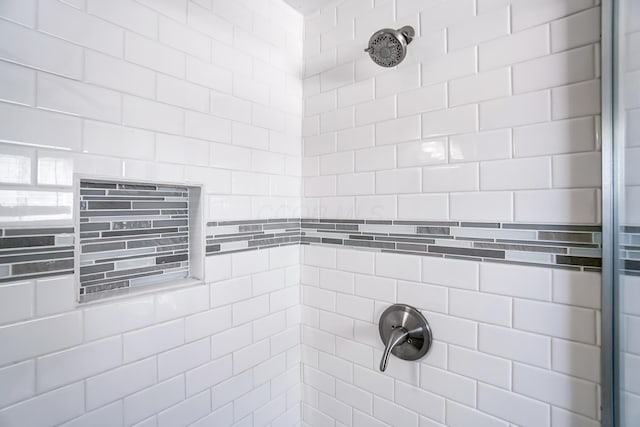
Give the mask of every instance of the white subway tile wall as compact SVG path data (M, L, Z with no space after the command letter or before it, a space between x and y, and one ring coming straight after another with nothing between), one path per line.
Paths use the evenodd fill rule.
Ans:
M282 1L222 0L189 1L9 0L0 3L0 219L3 231L24 227L24 221L40 221L28 227L68 233L72 222L72 173L104 178L204 184L206 220L300 216L300 207L303 18ZM205 284L77 308L74 280L65 266L57 277L32 277L8 281L9 264L0 265L0 380L0 426L103 426L254 425L291 426L300 424L300 365L299 246L207 257ZM55 235L56 247L73 244L64 235Z
M352 219L499 222L599 225L600 221L599 60L599 0L547 0L531 2L513 0L395 1L345 0L330 3L306 19L304 44L303 217ZM328 245L302 247L302 296L303 426L451 426L519 426L552 427L599 424L600 274L596 271L570 271L544 267L370 252ZM393 357L386 373L377 370L382 347L376 324L383 309L395 302L412 304L422 310L434 329L434 347L422 361L410 364ZM407 59L394 70L377 67L361 52L373 30L413 25L418 36L408 47ZM518 239L505 233L500 239Z

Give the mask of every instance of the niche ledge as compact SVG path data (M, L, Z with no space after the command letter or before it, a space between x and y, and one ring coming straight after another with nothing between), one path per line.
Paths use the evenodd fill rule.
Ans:
M175 183L104 179L82 176L77 176L74 183L75 204L75 278L78 302L84 303L166 289L176 286L187 286L199 283L203 280L204 248L202 187Z

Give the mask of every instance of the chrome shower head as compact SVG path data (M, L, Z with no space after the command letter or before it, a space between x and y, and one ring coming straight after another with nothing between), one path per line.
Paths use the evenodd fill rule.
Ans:
M407 46L412 40L415 35L414 27L406 26L397 30L389 29L383 29L373 34L370 38L368 48L363 51L368 53L373 61L377 64L384 67L392 67L397 65L402 62L406 55Z

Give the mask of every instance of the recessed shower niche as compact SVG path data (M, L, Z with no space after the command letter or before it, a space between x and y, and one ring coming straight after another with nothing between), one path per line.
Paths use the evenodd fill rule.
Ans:
M76 180L76 266L76 279L79 301L85 302L147 290L153 287L192 283L203 278L203 248L201 187L178 184L105 180L82 177Z

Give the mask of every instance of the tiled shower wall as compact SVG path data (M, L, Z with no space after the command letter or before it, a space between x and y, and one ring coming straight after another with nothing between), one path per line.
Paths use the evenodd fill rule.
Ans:
M302 18L280 1L262 0L116 0L0 0L0 227L0 258L18 249L35 264L3 257L0 272L0 426L105 426L256 425L290 426L299 424L299 249L295 247L206 258L206 284L123 300L77 307L70 245L73 172L97 178L181 184L204 184L206 221L240 218L245 219L299 215ZM64 265L37 261L38 247L11 248L18 229L23 244L32 237L45 238L46 250L64 259ZM58 276L38 277L43 270L55 267ZM4 281L10 273L21 278Z
M620 239L622 258L626 259L620 278L620 323L621 327L620 364L624 381L621 385L621 419L632 426L640 417L640 349L635 341L640 334L640 310L637 305L640 300L640 275L628 268L640 264L639 238L631 234L640 231L640 170L638 166L640 158L640 65L635 54L640 48L640 28L638 22L640 15L640 5L636 2L625 2L618 12L621 20L618 31L620 42L627 50L620 56L619 91L618 108L625 113L624 120L626 124L624 157L626 162L624 166L625 173L624 180L625 184L623 197L625 205L620 220L626 226Z
M303 138L303 211L308 218L379 221L424 221L426 227L469 222L548 225L567 232L575 226L599 226L600 156L599 4L598 0L397 0L393 1L345 0L332 3L305 20L304 58L305 62ZM520 264L526 254L512 245L518 258L498 263L482 258L477 241L455 244L464 251L421 251L414 245L406 254L354 250L328 241L302 249L304 423L311 426L402 427L530 426L535 427L599 426L600 273ZM430 354L418 364L392 359L387 373L377 371L382 348L376 325L381 312L393 302L408 303L422 309L436 337ZM399 68L388 70L376 66L362 51L374 30L411 24L418 34ZM505 231L492 229L476 236L496 245Z

